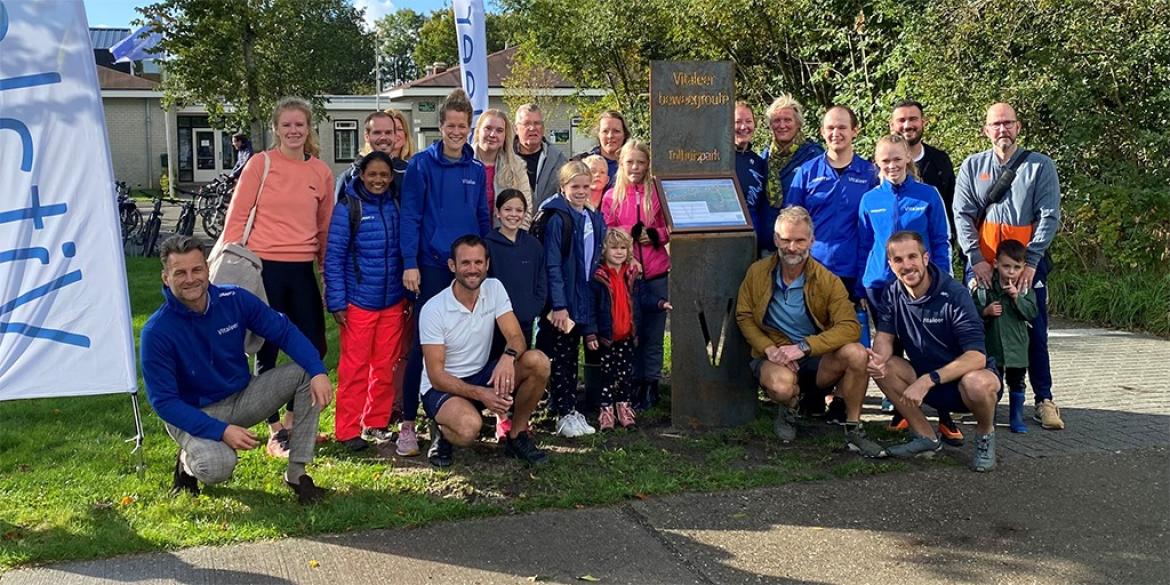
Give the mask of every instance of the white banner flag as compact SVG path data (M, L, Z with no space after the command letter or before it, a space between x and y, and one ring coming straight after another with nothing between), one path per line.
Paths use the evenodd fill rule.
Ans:
M102 103L84 7L80 0L0 0L0 400L133 392L137 386L126 276Z
M483 0L454 0L452 8L455 16L457 40L460 60L463 88L469 96L474 112L471 122L473 126L480 113L488 108L488 82L485 14Z

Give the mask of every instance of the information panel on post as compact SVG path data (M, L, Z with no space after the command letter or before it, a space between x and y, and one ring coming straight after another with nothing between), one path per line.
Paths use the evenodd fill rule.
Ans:
M711 175L713 176L656 177L655 182L671 233L692 233L753 231L753 226L737 178L733 175Z

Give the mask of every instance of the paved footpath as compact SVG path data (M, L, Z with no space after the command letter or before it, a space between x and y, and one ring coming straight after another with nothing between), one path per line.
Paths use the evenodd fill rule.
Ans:
M1069 428L1063 432L1034 430L1022 437L1000 432L1001 467L990 474L974 474L959 466L928 466L914 471L848 480L803 483L756 490L674 496L608 508L560 511L441 524L411 530L375 531L132 556L9 572L2 584L291 584L588 582L587 575L604 583L791 583L806 584L973 583L1038 584L1093 583L1150 584L1170 582L1170 342L1115 332L1069 328L1052 331L1056 394ZM969 445L957 458L969 458Z

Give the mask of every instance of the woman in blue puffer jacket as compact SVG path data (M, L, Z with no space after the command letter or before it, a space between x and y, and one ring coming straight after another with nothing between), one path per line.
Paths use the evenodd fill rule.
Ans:
M360 161L357 175L347 182L343 196L334 208L328 237L324 267L326 306L339 325L341 350L338 367L338 387L335 426L335 440L355 451L367 447L369 441L381 443L391 439L387 428L394 400L393 367L400 355L402 335L406 326L408 305L402 280L403 262L400 244L398 187L394 182L391 159L387 154L374 150Z

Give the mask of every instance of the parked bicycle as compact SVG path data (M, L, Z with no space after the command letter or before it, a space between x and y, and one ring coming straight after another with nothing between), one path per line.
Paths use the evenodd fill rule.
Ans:
M156 255L162 224L162 205L165 199L161 195L154 197L152 210L141 231L138 235L137 241L142 256L149 257Z
M175 189L181 194L190 196L190 199L178 200L171 201L180 204L180 211L175 230L175 234L190 236L194 235L194 231L196 215L196 211L201 194L181 189Z
M143 221L143 217L141 212L138 208L136 202L132 199L129 186L123 181L119 181L115 182L117 197L117 202L121 227L122 237L124 242L128 241L140 227Z
M210 238L215 239L222 233L227 210L234 190L236 180L228 174L222 174L199 190L201 195L200 204L197 212L201 219L204 230Z

